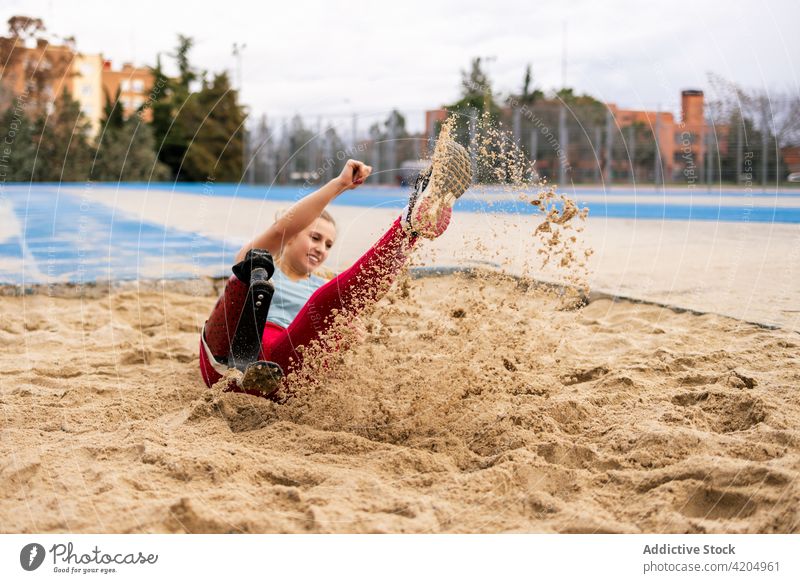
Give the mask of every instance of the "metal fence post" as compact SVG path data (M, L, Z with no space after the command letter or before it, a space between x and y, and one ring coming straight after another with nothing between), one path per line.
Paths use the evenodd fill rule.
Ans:
M737 128L736 160L735 179L737 185L741 184L743 165L743 147L744 145L743 141L744 119L740 112Z
M656 113L654 135L655 152L654 161L655 166L654 171L654 183L656 188L658 188L659 184L663 182L661 152L659 140L659 136L661 127L660 112L660 105Z
M602 130L600 126L596 126L594 133L594 140L595 164L594 179L596 183L600 184L601 182L602 157L599 152L602 148Z
M558 183L563 186L566 183L568 150L568 132L566 122L566 107L562 104L559 111L559 141L557 154L559 150L562 153L559 157L559 176Z
M628 128L628 144L630 167L630 174L631 182L635 184L635 176L636 154L636 138L635 127L631 124Z
M477 136L477 110L474 108L469 108L468 112L469 118L469 149L472 168L472 174L474 178L476 178L477 170L477 146L476 142Z
M605 176L604 180L607 188L610 187L613 180L613 132L614 124L612 111L607 107L606 114L606 126L605 130L606 134L605 147Z
M768 131L768 123L766 103L762 100L761 106L762 120L762 187L764 192L766 193L767 187L767 172L768 166L767 162L768 154L768 138L769 140Z
M397 167L396 152L396 121L394 111L391 112L388 129L387 156L386 154L388 170L391 170L392 174L391 175L387 174L386 176L388 184L394 184L394 177L396 174Z

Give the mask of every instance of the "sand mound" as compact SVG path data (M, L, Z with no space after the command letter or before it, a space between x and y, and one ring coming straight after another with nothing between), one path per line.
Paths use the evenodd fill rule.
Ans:
M0 406L3 411L0 519L3 532L542 532L795 532L799 531L800 408L797 334L754 327L725 317L680 314L655 306L600 300L578 310L557 309L562 303L537 289L481 273L478 277L452 276L405 281L364 321L366 337L314 383L303 386L284 404L204 388L196 359L199 329L216 299L213 293L189 293L176 288L118 291L99 298L2 297Z

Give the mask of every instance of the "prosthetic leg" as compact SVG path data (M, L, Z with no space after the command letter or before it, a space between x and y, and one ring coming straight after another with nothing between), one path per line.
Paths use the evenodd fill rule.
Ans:
M273 284L269 281L274 272L272 257L266 250L250 249L243 261L232 267L233 275L228 281L225 289L204 327L203 340L216 366L238 369L244 373L240 388L246 393L268 396L275 392L283 375L282 369L274 362L259 360L263 332L274 290Z

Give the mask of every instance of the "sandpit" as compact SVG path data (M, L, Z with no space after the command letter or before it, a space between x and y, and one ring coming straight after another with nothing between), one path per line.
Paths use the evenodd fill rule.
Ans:
M798 532L800 525L799 339L796 332L768 329L721 316L680 313L654 305L599 299L580 309L564 309L551 294L508 278L481 272L402 280L364 321L366 336L317 382L283 403L207 389L198 376L198 333L217 296L209 281L106 288L99 286L70 298L70 289L44 289L35 295L0 297L1 437L0 530L8 532L582 532Z

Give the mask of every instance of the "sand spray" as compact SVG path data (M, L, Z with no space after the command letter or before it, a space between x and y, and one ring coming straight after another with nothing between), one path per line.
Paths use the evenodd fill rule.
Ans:
M592 251L584 246L580 236L589 209L581 209L555 186L540 179L533 164L506 131L485 116L478 120L478 131L470 150L478 176L489 177L485 183L475 183L467 195L491 201L485 214L492 215L491 200L517 200L536 207L539 213L514 216L515 229L488 235L522 241L523 256L494 258L499 268L464 271L451 277L461 283L445 293L446 301L433 304L418 292L421 285L407 268L414 265L413 252L398 275L395 256L369 276L378 286L367 286L351 305L327 316L330 332L310 345L299 348L304 365L287 376L277 396L279 404L262 402L264 424L280 420L311 425L320 429L350 431L378 440L403 441L428 433L432 436L451 434L463 414L483 415L487 412L468 413L469 396L491 391L546 393L549 377L531 372L546 369L552 355L561 345L558 329L575 320L569 310L581 305L587 291L587 260ZM455 117L444 122L431 160L434 166L447 163L448 140L453 140ZM497 241L474 235L464 239L463 257L485 258L488 250L498 248ZM544 323L551 329L536 342L531 332ZM219 392L215 400L239 398ZM544 268L549 269L545 285L540 276ZM508 321L513 321L518 329L507 330ZM412 352L403 346L410 344L420 347ZM493 350L485 351L488 336Z

